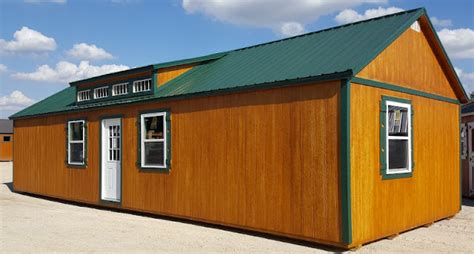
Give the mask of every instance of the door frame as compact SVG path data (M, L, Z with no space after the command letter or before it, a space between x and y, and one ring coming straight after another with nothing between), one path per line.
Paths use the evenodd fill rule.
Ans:
M468 195L473 195L474 193L474 185L473 181L474 173L474 161L470 160L472 155L474 158L474 144L473 144L471 135L473 135L474 129L474 122L467 122L467 126L468 150L467 150L468 168Z
M120 207L122 206L123 186L123 119L122 121L123 115L119 114L117 115L111 115L103 116L99 117L99 141L98 139L99 147L99 168L98 172L99 176L99 195L98 199L101 204L116 206ZM102 135L103 121L110 119L119 119L120 125L120 182L120 201L111 201L102 199L102 154Z

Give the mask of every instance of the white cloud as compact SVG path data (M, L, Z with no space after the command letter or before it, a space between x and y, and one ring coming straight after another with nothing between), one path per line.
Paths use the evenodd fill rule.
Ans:
M284 22L280 27L279 33L285 37L287 37L299 35L305 33L305 29L304 26L299 23L295 22Z
M5 110L18 110L30 105L35 102L34 100L30 98L25 95L20 91L16 90L14 90L10 95L0 96L0 107Z
M13 40L9 41L3 40L5 39L0 39L0 51L11 52L13 53L18 52L41 52L54 51L57 47L56 43L54 39L46 36L39 32L34 30L27 27L22 27L21 29L16 31L13 36Z
M439 37L449 56L453 58L464 59L474 59L474 30L467 28L455 29L451 30L445 28L438 32Z
M182 0L182 6L188 14L200 13L210 17L218 21L239 25L268 28L272 29L281 36L288 36L281 32L293 31L304 32L304 25L317 20L320 16L327 15L346 8L357 6L364 3L386 3L388 0L258 0L228 0L224 1L220 0ZM292 35L295 33L288 33Z
M456 71L465 89L468 93L474 92L474 72L466 72L462 69L455 67L455 71Z
M448 27L452 26L452 21L449 19L439 19L435 17L431 17L430 19L433 25L441 27Z
M105 74L125 70L130 68L124 65L99 65L101 66L90 65L88 61L81 61L78 65L65 61L61 61L56 64L57 65L53 68L48 65L43 65L38 67L36 71L28 73L19 72L12 75L13 78L17 79L35 81L40 82L63 83L79 80L91 77Z
M74 44L72 49L70 49L67 53L68 55L81 60L99 60L110 59L114 58L111 54L102 48L100 48L93 44L90 45L85 43L82 43L78 44Z
M359 21L373 18L391 14L403 11L403 9L396 7L391 7L385 8L379 7L376 9L370 9L366 10L363 14L361 14L356 11L352 9L346 9L340 12L335 18L336 22L343 24Z
M8 72L7 71L8 69L6 65L2 64L0 64L0 73Z
M31 3L35 4L44 3L51 3L64 4L68 1L66 0L24 0L25 3Z

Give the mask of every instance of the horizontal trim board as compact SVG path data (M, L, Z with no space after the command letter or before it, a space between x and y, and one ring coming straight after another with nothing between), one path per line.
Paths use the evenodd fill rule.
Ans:
M363 85L380 88L398 92L419 96L427 98L446 102L456 104L460 104L460 102L456 99L454 99L434 94L428 93L421 91L413 89L403 87L396 85L368 79L357 77L352 77L351 82L357 83Z
M107 101L111 104L93 105L93 103L81 104L83 107L74 108L65 110L41 114L37 114L14 117L9 117L11 120L22 119L61 114L72 112L80 112L93 110L101 108L132 104L152 102L160 102L172 100L178 100L201 97L225 95L238 92L247 92L254 91L277 88L283 88L298 85L304 85L321 82L344 79L349 79L352 75L352 70L347 70L347 71L311 77L280 81L243 86L224 89L206 91L187 94L169 96L155 97L146 96L146 98L134 101L125 101L117 103L113 103L113 100Z

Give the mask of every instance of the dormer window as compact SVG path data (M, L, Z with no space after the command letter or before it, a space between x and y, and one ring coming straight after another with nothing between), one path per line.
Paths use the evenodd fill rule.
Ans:
M128 93L128 83L123 83L119 84L116 84L112 86L112 96L114 96L123 95Z
M133 82L133 93L135 93L149 91L151 90L151 79L146 79L142 80L138 80Z
M87 101L91 99L91 91L89 90L82 90L84 91L79 91L77 94L77 100L78 102Z
M94 99L98 99L108 97L109 95L108 91L108 87L106 85L105 87L101 87L97 88L94 89Z

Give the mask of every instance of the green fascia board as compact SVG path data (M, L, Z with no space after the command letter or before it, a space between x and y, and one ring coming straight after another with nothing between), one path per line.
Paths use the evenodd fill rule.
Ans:
M229 52L219 52L221 53L216 53L208 55L180 60L167 62L156 64L153 65L154 70L172 67L190 64L205 62L218 59L224 57Z
M397 92L405 93L408 94L427 98L441 101L455 104L459 104L460 102L456 99L454 99L438 95L417 90L403 87L393 84L391 84L374 80L371 80L363 78L358 77L354 77L353 79L352 77L352 82L363 85L379 88L385 89Z
M151 71L153 70L153 65L146 65L148 66L144 66L131 69L124 70L117 72L110 73L85 79L76 81L70 82L70 86L76 86L78 85L97 81L106 80L112 77L120 76L124 76L142 72Z

